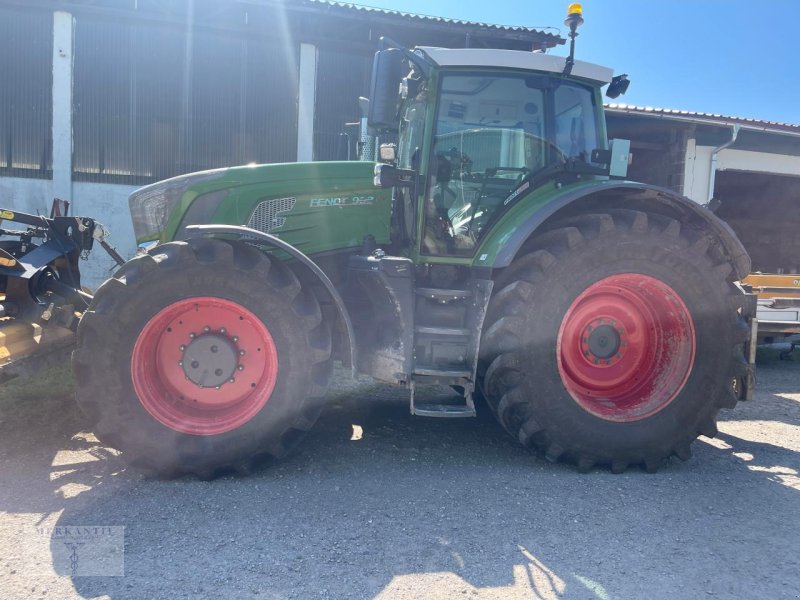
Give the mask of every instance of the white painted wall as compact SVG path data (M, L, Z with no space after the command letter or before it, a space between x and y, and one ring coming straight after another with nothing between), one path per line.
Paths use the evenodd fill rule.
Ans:
M7 208L14 211L48 215L52 204L53 196L53 182L48 180L6 177L0 177L0 208Z
M705 146L697 146L694 137L688 140L685 159L684 186L684 195L701 205L707 203L710 172L711 155L713 148Z
M800 157L772 153L738 150L729 148L719 151L717 161L717 171L732 170L781 175L789 175L800 176ZM711 156L714 148L710 146L697 146L695 139L688 139L685 162L684 183L684 194L697 203L705 204L708 198L711 163Z
M774 174L800 176L800 157L778 154L730 149L721 151L718 158L718 170L735 170Z
M127 196L139 186L132 186L78 182L73 182L74 201L70 213L77 216L85 216L93 218L101 223L110 231L111 235L108 241L126 259L134 257L137 248L128 206ZM88 261L80 266L83 284L95 290L115 269L115 263L99 245L95 245Z
M108 241L126 258L134 257L136 250L136 245L126 197L137 187L106 184L76 182L72 184L74 197L70 215L91 217L102 223L112 233ZM53 182L48 180L2 177L0 181L0 207L27 213L49 215L53 197ZM96 245L87 262L81 265L83 284L95 290L110 275L116 265L100 246Z

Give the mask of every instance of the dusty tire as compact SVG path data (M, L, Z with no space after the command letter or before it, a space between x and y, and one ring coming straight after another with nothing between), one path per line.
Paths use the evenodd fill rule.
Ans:
M524 445L541 449L549 460L567 459L585 471L600 463L619 473L635 463L654 471L671 454L685 460L691 456L690 444L698 435L715 436L718 409L731 408L738 402L734 382L747 375L743 346L749 335L742 313L744 295L732 282L732 269L705 234L687 229L671 218L629 210L610 210L602 214L583 215L558 224L532 241L528 250L499 276L487 316L482 345L480 369L482 388L499 422Z
M248 245L208 239L169 243L125 264L116 275L101 286L79 326L73 361L78 405L92 421L97 439L119 450L130 464L167 476L194 474L207 479L230 469L247 470L258 459L284 456L319 417L331 370L331 337L314 295L303 290L295 275L285 266Z

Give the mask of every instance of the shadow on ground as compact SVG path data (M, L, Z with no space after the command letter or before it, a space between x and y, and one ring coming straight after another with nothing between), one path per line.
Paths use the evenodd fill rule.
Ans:
M723 416L720 438L695 442L695 459L687 463L673 462L655 476L636 471L616 476L602 470L584 475L521 450L490 418L447 420L411 418L404 391L378 386L339 385L331 406L297 453L288 460L244 478L229 477L210 482L149 480L126 469L117 454L95 443L69 398L3 405L0 426L0 465L3 475L0 509L15 520L20 544L37 524L125 526L125 577L52 578L52 585L66 581L75 596L125 598L265 597L269 598L468 597L612 598L655 597L795 597L800 585L800 524L800 364L769 362L761 367L757 400ZM23 553L0 563L4 588L27 574L23 562L33 558Z

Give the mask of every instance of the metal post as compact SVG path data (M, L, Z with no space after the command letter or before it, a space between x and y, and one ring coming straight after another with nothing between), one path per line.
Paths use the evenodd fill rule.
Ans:
M314 130L317 66L317 49L315 45L303 43L300 47L300 58L298 88L298 117L297 140L297 162L313 161Z
M71 13L56 10L53 14L52 97L52 153L53 175L53 196L72 203L73 124L73 78L74 20Z

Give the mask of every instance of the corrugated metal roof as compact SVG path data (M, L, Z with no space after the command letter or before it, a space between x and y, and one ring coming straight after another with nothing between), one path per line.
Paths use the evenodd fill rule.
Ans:
M767 130L784 131L795 133L800 133L800 124L795 124L741 117L723 115L714 113L709 113L675 109L646 107L624 104L611 103L605 105L607 110L621 113L651 115L667 118L677 118L701 121L715 121L721 124L739 124Z
M565 39L556 33L545 32L544 29L552 29L560 31L556 28L538 28L519 26L510 26L481 22L474 22L456 19L407 12L333 0L300 0L297 4L304 4L310 6L326 6L331 8L364 13L372 13L418 21L448 25L453 25L481 29L491 31L534 35L547 42L550 47L565 43Z

